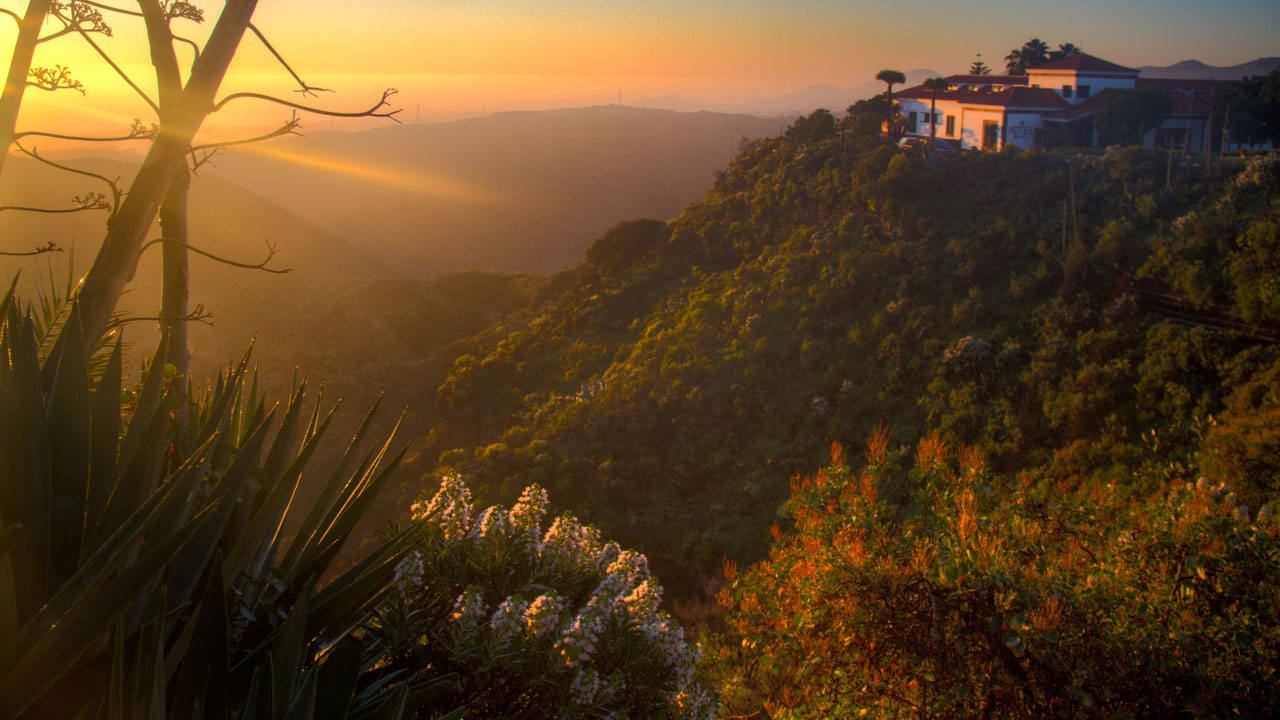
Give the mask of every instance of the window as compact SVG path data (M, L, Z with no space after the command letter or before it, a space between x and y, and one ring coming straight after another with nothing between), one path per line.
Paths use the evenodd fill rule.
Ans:
M955 115L947 115L946 118L946 124L945 135L949 136L953 136L955 133Z
M941 122L942 117L942 113L934 113L932 120L934 124Z
M915 112L906 112L907 131L913 133L917 132L917 117Z
M1193 91L1193 99L1202 101L1206 99L1206 91Z
M1077 98L1082 99L1089 97L1090 93L1090 86L1086 85L1079 85L1076 91Z
M1062 94L1064 98L1073 98L1073 86L1069 85L1064 85L1062 88Z
M1041 86L1038 84L1032 84L1031 87L1035 89L1039 89Z

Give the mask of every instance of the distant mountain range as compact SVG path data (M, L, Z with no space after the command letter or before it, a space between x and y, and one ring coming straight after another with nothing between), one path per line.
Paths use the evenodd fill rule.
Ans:
M1236 80L1257 75L1266 75L1280 65L1280 57L1260 58L1251 62L1225 67L1211 66L1197 60L1188 60L1167 66L1143 66L1139 68L1144 78L1162 78L1212 80Z
M427 278L468 269L553 272L577 263L591 242L621 220L649 217L669 220L702 196L714 181L714 174L736 154L743 138L757 138L780 133L777 121L744 114L690 113L616 106L504 113L446 123L393 126L353 133L320 132L226 152L209 173L230 180L364 249L405 277Z
M799 115L807 114L821 107L840 112L857 101L871 97L884 91L885 83L872 80L852 87L839 87L828 84L814 85L799 91L782 95L735 103L714 103L672 95L639 99L632 104L638 107L657 108L685 112L702 111L784 117L789 120ZM926 78L938 76L938 72L928 69L917 69L906 73L907 81L902 87L908 87L919 84Z

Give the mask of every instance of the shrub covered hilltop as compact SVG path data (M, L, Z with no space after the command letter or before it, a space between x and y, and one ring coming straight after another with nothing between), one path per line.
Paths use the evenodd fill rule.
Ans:
M369 446L367 420L310 501L294 495L333 415L300 386L273 411L242 363L193 399L166 370L164 342L139 383L130 379L118 344L93 352L81 334L77 304L0 302L0 698L0 717L462 718L831 717L1267 717L1280 702L1280 533L1272 510L1280 481L1280 164L1274 156L1212 162L1128 149L1093 157L1017 153L944 155L883 145L875 116L856 112L841 122L819 110L776 138L747 143L704 199L671 222L624 222L593 244L564 294L470 340L441 389L442 425L420 444L439 457L410 520L351 564L335 561L404 454L391 439ZM677 589L683 631L662 609L661 578ZM55 336L71 349L56 366L47 360Z
M704 198L672 222L624 222L590 248L574 287L551 306L493 332L484 351L459 359L442 389L455 448L441 453L440 471L465 470L481 496L511 496L531 481L613 537L650 553L684 594L724 558L745 568L722 593L730 629L713 656L727 713L778 717L1133 716L1260 714L1276 703L1276 527L1269 511L1280 486L1280 158L1183 157L1131 148L1096 156L1021 153L944 155L885 147L866 114L838 121L821 111L798 121L781 137L747 143ZM862 472L827 470L825 491L792 478L813 476L835 440L859 454L867 437L893 437ZM921 442L925 465L910 471L904 458Z

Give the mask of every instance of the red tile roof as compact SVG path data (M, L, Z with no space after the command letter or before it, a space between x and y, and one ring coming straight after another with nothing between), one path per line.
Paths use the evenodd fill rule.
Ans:
M1047 71L1073 70L1077 72L1088 72L1138 75L1141 71L1126 67L1083 53L1078 53L1071 56L1055 59L1028 69L1028 74Z
M1026 85L1029 79L1024 75L978 75L960 74L949 76L945 78L948 83L957 85L964 84L1009 85Z
M1050 89L1015 86L997 91L987 87L977 89L938 91L936 97L938 101L951 101L969 105L976 105L1021 108L1052 109L1064 108L1069 105L1058 93ZM930 90L921 85L906 89L896 94L894 97L929 101L933 95Z
M1042 116L1047 120L1057 120L1070 121L1096 112L1101 106L1107 96L1114 92L1112 88L1107 88L1079 103L1051 113L1046 113Z

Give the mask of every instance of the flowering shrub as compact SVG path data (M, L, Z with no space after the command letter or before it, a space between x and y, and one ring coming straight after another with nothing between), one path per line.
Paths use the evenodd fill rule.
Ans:
M468 717L511 716L525 718L645 717L708 718L714 708L710 695L692 681L700 651L686 643L681 628L659 608L662 589L649 574L645 556L602 541L597 531L565 514L542 530L549 498L544 490L531 485L510 509L494 506L476 514L468 488L456 477L445 477L431 501L413 505L414 520L422 521L416 551L400 565L397 586L372 634L397 658L390 664L420 672L455 672L459 678L451 702L468 705Z
M722 691L744 714L764 703L771 717L1265 717L1280 704L1280 533L1269 503L1251 512L1225 483L1206 480L1168 484L1149 498L1134 499L1107 485L1071 496L1059 488L1040 490L1014 480L1005 489L972 449L953 453L933 434L921 442L912 468L881 433L870 440L866 468L854 472L833 447L833 466L794 483L789 508L796 527L790 534L775 528L776 543L767 560L741 573L725 568L731 584L721 595L733 634L723 652L741 643L754 676Z

